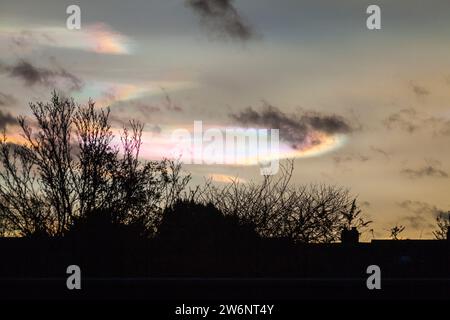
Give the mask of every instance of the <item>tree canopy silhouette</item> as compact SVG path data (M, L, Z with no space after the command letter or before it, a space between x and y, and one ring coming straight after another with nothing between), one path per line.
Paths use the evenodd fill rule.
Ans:
M442 212L440 212L436 217L436 221L437 227L435 231L433 231L433 234L437 240L443 240L447 239L448 231L449 233L450 223L450 211L446 213Z
M182 174L180 164L173 161L142 161L139 157L143 125L135 121L130 121L129 128L125 127L120 137L120 145L114 144L114 136L109 123L109 109L96 108L92 100L85 106L76 105L73 99L63 97L54 92L49 103L29 103L34 120L29 121L23 117L19 118L19 122L25 142L19 145L9 143L4 133L0 143L0 162L2 166L0 173L0 217L3 227L13 235L27 236L39 234L54 236L63 236L75 220L84 218L96 212L111 212L113 221L126 224L141 223L149 234L154 232L164 209L177 199L189 180L189 175Z
M184 200L176 202L164 215L159 228L158 237L166 241L171 241L175 245L181 245L194 242L197 244L192 247L198 248L207 245L217 245L222 248L230 242L236 243L252 241L259 238L252 223L247 223L240 220L237 216L225 215L212 204L206 204L206 205Z
M226 215L235 216L241 220L253 224L261 236L268 237L288 238L300 242L329 242L338 241L342 230L354 227L362 231L372 222L365 218L357 204L356 198L352 197L347 189L335 186L319 185L314 184L294 186L290 183L294 167L293 161L281 164L280 172L275 176L264 176L262 183L240 183L236 180L222 188L208 183L203 189L197 191L192 197L198 202L213 205Z

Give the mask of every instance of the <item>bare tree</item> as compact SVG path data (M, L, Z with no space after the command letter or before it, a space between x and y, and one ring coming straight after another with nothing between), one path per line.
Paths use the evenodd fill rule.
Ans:
M96 209L101 209L105 208L110 204L111 194L113 192L111 182L111 174L113 170L117 166L118 148L113 148L112 143L113 137L110 125L108 122L109 110L96 110L93 102L90 100L86 107L79 107L76 112L74 118L74 122L77 140L77 146L76 155L78 159L75 178L76 180L79 205L79 216L82 217Z
M400 225L396 225L390 229L390 238L393 240L399 240L399 235L405 230L405 226Z
M342 214L346 224L346 229L351 229L352 227L361 228L366 227L369 223L370 225L371 221L365 221L361 216L361 209L358 207L356 198L352 200L351 206L347 209L349 210L342 211Z
M264 176L262 183L240 183L236 180L223 187L218 187L209 182L203 190L196 189L193 197L196 201L213 204L226 215L237 216L244 223L251 223L262 236L269 237L286 237L301 242L330 242L338 240L342 229L351 224L357 227L364 227L371 223L363 218L355 200L350 195L347 189L334 186L312 185L292 186L290 183L293 171L293 161L288 161L281 165L280 173L276 176Z
M31 124L23 117L19 119L25 141L24 145L13 145L8 142L5 134L0 141L0 225L12 234L26 236L38 233L54 236L62 236L75 221L99 212L108 212L114 222L127 224L140 223L150 232L154 232L165 208L175 201L187 184L191 176L182 173L180 163L168 160L160 161L141 161L139 157L143 127L139 122L131 121L129 127L125 127L120 137L120 143L115 144L114 137L108 120L109 110L96 109L93 101L89 101L88 106L77 106L73 99L63 98L54 92L50 103L31 103L30 105L35 121Z
M74 193L75 188L72 177L71 140L71 128L75 106L73 100L60 98L57 94L53 94L51 102L46 104L41 102L29 104L39 130L35 132L22 116L19 121L26 143L22 146L13 146L13 151L4 134L1 144L1 161L3 168L0 176L3 181L0 190L2 216L13 229L20 234L27 235L34 233L45 233L51 235L62 234L73 217Z
M444 240L447 239L447 233L450 226L450 211L446 212L448 213L440 212L436 218L437 228L433 233L436 239L440 240Z
M42 183L33 167L32 159L28 155L30 152L26 146L18 146L7 142L4 134L0 142L0 148L2 169L0 172L0 218L4 235L19 235L28 236L35 233L39 233L52 227L53 218L49 207L45 202L44 197L39 189Z

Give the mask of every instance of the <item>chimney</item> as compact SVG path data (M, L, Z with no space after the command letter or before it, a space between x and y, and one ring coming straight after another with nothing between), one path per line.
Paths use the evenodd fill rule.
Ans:
M359 241L359 233L356 227L352 227L351 229L346 229L346 228L341 231L341 240L342 244L357 244Z

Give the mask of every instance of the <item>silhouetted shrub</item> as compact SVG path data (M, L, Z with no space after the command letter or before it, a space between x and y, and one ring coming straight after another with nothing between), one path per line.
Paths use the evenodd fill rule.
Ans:
M325 243L338 241L342 230L348 228L354 227L361 231L372 222L365 219L358 206L356 200L346 188L330 185L294 185L290 183L293 170L293 161L281 163L279 173L272 176L264 176L262 183L241 183L236 180L231 183L221 187L209 184L193 193L190 197L201 203L212 203L227 216L237 217L240 221L254 224L257 231L262 237L277 238L288 238L297 242L310 243Z
M94 212L92 212L83 217L75 219L65 236L66 238L75 240L88 245L96 244L107 245L125 243L136 243L147 238L147 231L143 224L138 222L135 222L131 224L124 224L114 218L117 215L110 211L101 210Z
M193 248L191 250L213 250L229 248L238 249L239 246L259 239L258 233L254 230L255 226L248 223L244 223L235 216L226 216L211 204L204 205L190 201L179 201L166 211L161 222L158 233L158 239L164 241L168 245L175 247Z
M159 265L165 267L160 271L166 275L210 276L250 274L257 272L260 265L258 261L261 260L261 238L254 229L255 226L241 221L237 217L225 216L211 204L204 205L190 201L179 201L165 212L155 241L159 252L157 260Z

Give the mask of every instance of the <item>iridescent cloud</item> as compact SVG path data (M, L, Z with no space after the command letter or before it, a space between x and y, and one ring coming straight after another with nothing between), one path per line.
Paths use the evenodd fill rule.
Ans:
M223 142L223 148L218 152L213 152L207 149L211 147L210 142L206 142L204 137L195 137L193 130L187 125L183 126L179 125L165 126L159 125L160 130L157 134L150 127L145 129L142 134L142 144L140 154L143 159L147 160L178 159L185 163L208 164L241 165L257 165L263 162L292 158L303 158L319 156L340 148L345 144L347 137L341 134L335 135L327 135L321 132L313 132L311 137L307 138L311 143L303 143L301 147L294 149L291 143L280 141L277 150L270 147L263 151L252 148L230 149L226 148L226 141ZM191 141L184 141L181 148L179 142L173 139L173 131L182 129L187 131L191 136ZM12 143L21 144L25 142L22 136L18 134L19 130L16 126L14 130L9 130L7 140ZM120 137L122 130L121 128L112 128L115 137L113 143L120 147ZM210 177L215 181L220 182L228 182L229 179L223 175L215 175ZM248 128L242 129L242 137L247 136ZM217 129L225 132L227 128L222 127ZM200 150L196 150L196 144L201 146ZM198 144L200 139L204 140L202 144Z
M109 106L116 102L125 101L163 94L167 91L169 92L196 87L195 83L187 81L149 81L138 83L118 83L94 81L87 81L84 90L74 97L84 100L91 98L96 102L96 106L104 107Z
M280 141L278 148L274 150L270 146L265 150L254 148L245 148L235 149L226 147L226 138L224 138L223 148L216 152L211 152L211 145L207 142L199 143L199 139L205 141L204 137L195 136L192 125L176 126L160 126L161 130L157 135L149 130L143 132L143 142L141 151L141 155L147 159L157 160L165 158L179 158L183 161L189 163L207 164L256 165L262 161L270 161L279 159L294 158L302 158L319 156L337 149L345 144L347 137L343 134L330 135L319 131L310 132L308 137L298 146L295 149L290 142ZM190 134L191 140L180 142L173 139L173 132L180 129L185 130ZM248 128L236 128L241 129L242 137L247 136ZM222 126L216 128L225 134L227 128ZM195 149L201 144L200 150Z
M63 27L52 27L36 26L28 29L9 27L0 27L0 39L4 41L10 41L15 46L25 50L35 50L42 46L58 47L62 48L83 50L103 54L130 54L131 50L132 42L130 38L114 30L104 22L84 26L79 30L70 30Z

